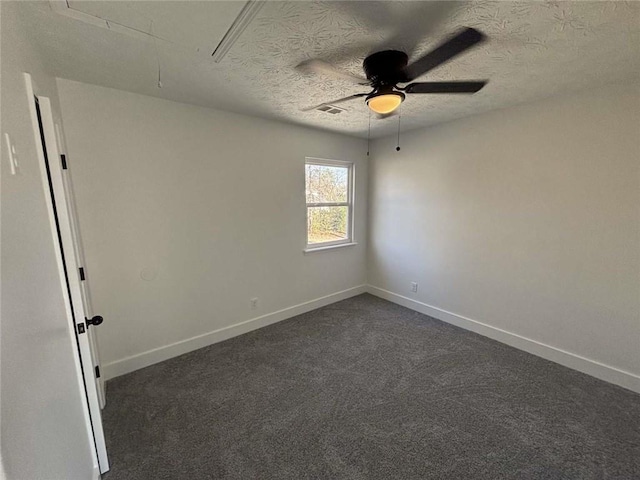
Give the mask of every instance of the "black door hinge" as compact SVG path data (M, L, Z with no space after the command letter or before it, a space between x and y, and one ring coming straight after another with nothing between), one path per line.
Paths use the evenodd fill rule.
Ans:
M85 276L84 269L85 268L81 267L79 269L80 280L83 281L85 280Z
M61 154L60 156L61 158L62 167L65 171L67 168L66 156L65 154Z
M86 330L85 325L84 323L79 323L81 324L77 324L77 328L78 334L84 334Z
M95 368L95 374L96 378L100 378L101 374L100 376L100 370L98 365L96 365Z

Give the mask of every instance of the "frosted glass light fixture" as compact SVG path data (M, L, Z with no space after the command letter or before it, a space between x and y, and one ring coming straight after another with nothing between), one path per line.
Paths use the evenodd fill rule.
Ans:
M391 88L388 89L380 90L370 95L366 98L366 102L369 108L374 112L380 114L387 114L392 112L398 108L406 96L401 92L396 91Z

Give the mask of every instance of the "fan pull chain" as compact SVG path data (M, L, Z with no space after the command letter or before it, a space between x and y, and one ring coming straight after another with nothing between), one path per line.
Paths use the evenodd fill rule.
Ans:
M368 130L367 145L367 156L371 155L370 154L370 142L371 124L371 111L369 110Z
M397 144L396 151L400 151L400 131L401 117L401 113L399 113L398 116L398 125L397 140Z

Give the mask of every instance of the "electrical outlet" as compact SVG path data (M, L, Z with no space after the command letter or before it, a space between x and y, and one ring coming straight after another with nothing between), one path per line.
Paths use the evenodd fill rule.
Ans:
M411 290L412 292L417 293L418 289L418 283L416 282L411 282Z
M259 299L256 297L250 299L250 307L252 310L256 310L258 307Z

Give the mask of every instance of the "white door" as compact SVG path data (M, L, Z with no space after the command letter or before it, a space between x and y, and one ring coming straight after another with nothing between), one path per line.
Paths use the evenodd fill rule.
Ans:
M36 106L44 156L54 208L61 250L75 325L76 336L80 352L83 375L100 472L105 473L109 468L100 409L105 405L104 383L99 373L99 361L95 334L95 330L102 321L102 317L94 316L91 307L86 271L75 209L72 185L68 169L68 162L64 151L63 136L58 123L55 122L49 98L38 96L34 98Z
M55 138L59 153L63 157L66 168L62 168L62 175L64 190L62 193L66 199L67 209L69 216L75 256L78 267L78 272L82 296L82 300L87 318L91 318L95 317L92 305L89 285L90 280L88 276L84 254L82 239L79 228L74 191L71 177L69 167L66 160L67 156L66 147L61 127L61 123L54 115ZM93 328L87 328L86 330L89 340L96 379L96 385L101 410L106 406L106 385L103 377L100 373L100 358L97 339L97 329Z

